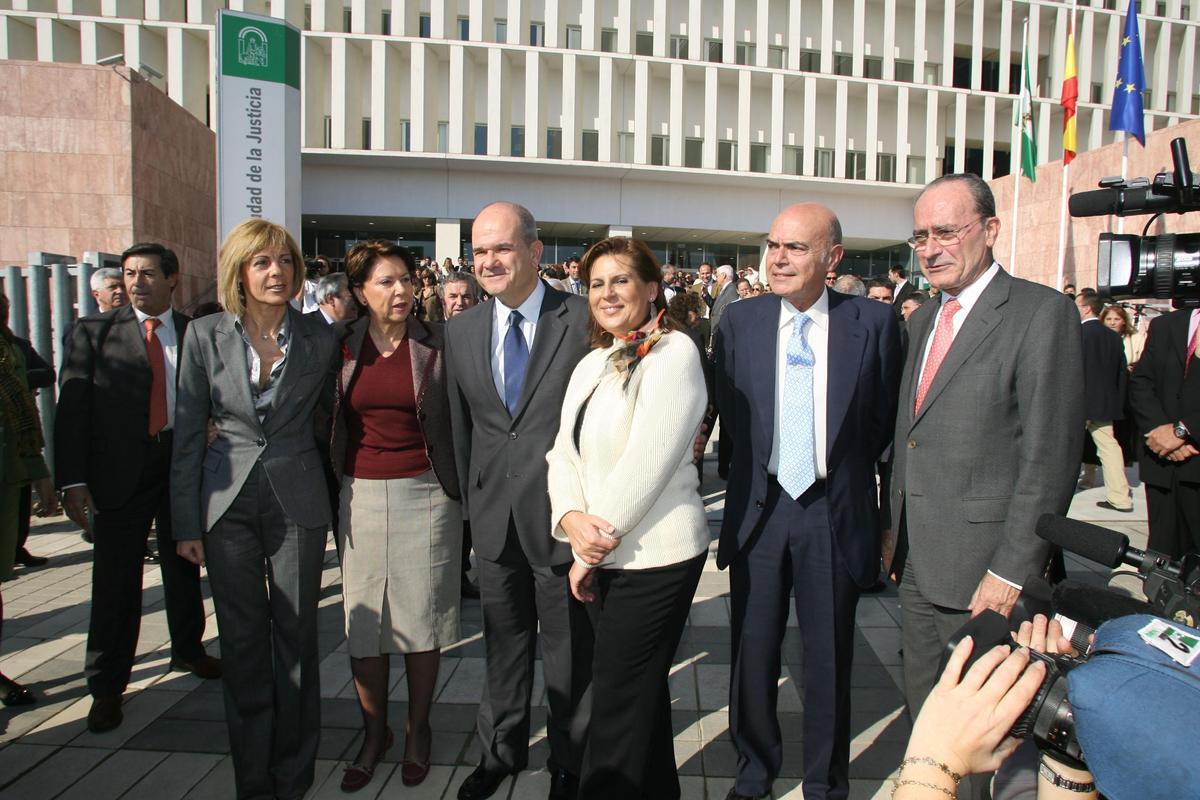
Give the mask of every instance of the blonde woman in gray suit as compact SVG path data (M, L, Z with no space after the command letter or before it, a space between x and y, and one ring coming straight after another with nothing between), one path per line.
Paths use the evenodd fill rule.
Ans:
M333 332L321 319L306 318L287 302L300 291L304 275L300 250L283 226L251 218L230 231L219 253L218 292L226 313L197 320L187 328L180 362L172 474L172 512L179 554L199 565L206 562L220 629L226 716L238 798L301 798L312 784L320 727L319 667L316 623L321 571L331 513L316 432L319 399L327 417L335 343ZM209 442L208 421L217 433Z

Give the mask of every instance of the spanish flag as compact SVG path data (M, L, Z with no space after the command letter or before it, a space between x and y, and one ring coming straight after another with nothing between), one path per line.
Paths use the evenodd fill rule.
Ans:
M1064 164L1069 164L1075 156L1077 147L1076 134L1076 111L1078 96L1078 87L1074 39L1073 32L1068 34L1066 58L1061 100L1064 117L1063 142L1063 158Z

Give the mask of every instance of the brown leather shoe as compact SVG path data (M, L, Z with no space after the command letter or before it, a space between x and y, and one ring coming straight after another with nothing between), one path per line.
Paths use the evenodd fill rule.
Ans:
M120 695L95 696L87 717L87 728L94 733L102 733L117 728L123 720Z
M193 660L172 659L170 663L170 670L189 672L203 679L219 679L222 674L222 665L220 659L204 654Z

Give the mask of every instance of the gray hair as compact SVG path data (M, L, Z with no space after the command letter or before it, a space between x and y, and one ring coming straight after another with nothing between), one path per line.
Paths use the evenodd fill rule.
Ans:
M103 267L93 271L89 281L90 288L94 291L99 291L103 289L106 282L112 280L122 281L122 271L114 267Z
M341 272L335 272L320 278L315 289L315 297L318 304L323 305L329 302L332 298L348 288L349 284L347 273Z
M506 207L517 216L519 223L519 230L525 245L531 245L538 240L538 233L537 224L531 212L522 205L509 201L497 201L487 205L478 213L482 214L485 211L494 207Z
M963 183L972 196L975 212L981 216L990 218L995 216L995 200L991 188L979 176L969 173L955 173L941 176L928 184L917 197L918 203L922 196L932 188L949 183Z
M452 283L464 283L467 287L467 292L477 301L480 296L480 292L478 284L475 278L471 273L463 271L453 271L444 280L441 288L443 293L446 286Z
M725 276L727 279L732 280L736 277L733 267L727 264L723 264L716 269L716 274Z
M838 277L835 281L832 287L835 291L845 294L862 297L866 295L866 287L862 280L854 275L846 274Z

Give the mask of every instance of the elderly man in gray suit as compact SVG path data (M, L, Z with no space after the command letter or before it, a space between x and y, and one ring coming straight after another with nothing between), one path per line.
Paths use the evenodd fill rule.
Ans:
M590 628L585 610L570 597L567 576L572 559L570 547L551 538L546 456L557 434L565 390L574 368L589 349L587 302L584 298L550 288L537 277L542 248L533 216L519 204L500 202L485 207L473 222L472 241L477 279L492 299L448 321L445 352L453 431L465 512L470 519L481 597L487 672L478 717L481 761L460 787L459 800L482 800L494 794L507 777L527 766L535 645L540 631L545 682L549 699L548 730L551 799L575 797L586 714L579 711L590 664Z
M958 174L941 177L924 188L915 205L913 237L908 239L930 284L941 291L940 302L924 304L909 320L910 344L902 377L895 443L892 491L893 529L900 534L894 561L885 542L885 565L899 576L906 699L914 717L935 683L939 658L950 636L966 621L988 608L1008 616L1027 577L1045 572L1049 546L1035 535L1035 522L1042 513L1066 513L1077 478L1084 427L1082 348L1078 315L1069 298L1047 287L1012 277L994 261L992 249L1000 230L991 189L975 175ZM965 779L959 797L986 797L986 776L977 776L972 785Z

